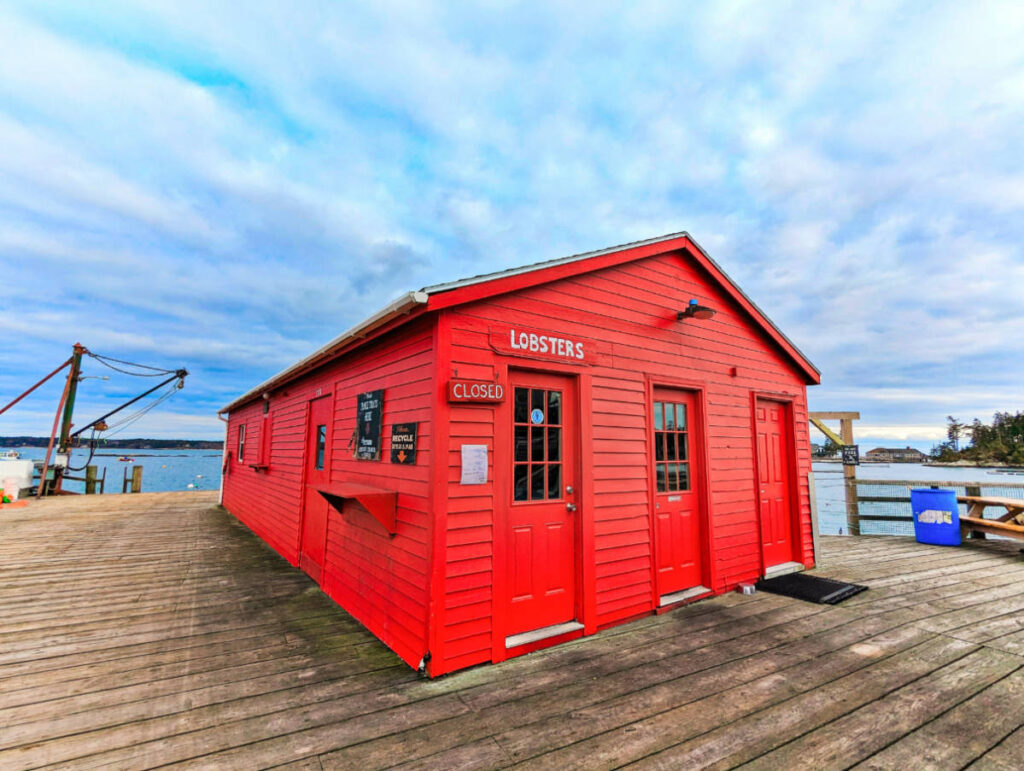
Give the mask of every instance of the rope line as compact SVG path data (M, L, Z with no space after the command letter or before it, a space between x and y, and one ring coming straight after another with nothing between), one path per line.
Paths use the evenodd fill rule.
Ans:
M156 377L164 375L173 374L176 370L163 369L142 364L118 359L111 357L104 356L87 351L87 355L96 360L101 364L115 371L132 376L143 377ZM114 362L120 364L141 369L151 370L149 373L134 372L117 367L109 362Z
M94 427L89 442L89 455L85 462L82 466L78 467L67 466L66 470L76 472L84 470L90 465L94 457L97 447L97 442L96 431Z
M107 439L121 432L140 419L146 414L157 406L170 398L178 390L176 382L170 386L165 392L148 405L142 408L112 425L104 433L104 438Z

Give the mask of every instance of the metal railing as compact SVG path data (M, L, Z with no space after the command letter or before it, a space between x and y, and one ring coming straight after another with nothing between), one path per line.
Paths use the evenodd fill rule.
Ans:
M856 479L859 533L866 535L914 535L910 497L910 489L915 488L938 488L955 490L957 496L982 495L1024 499L1024 481L1017 483L955 481L890 480ZM960 515L966 514L966 505L960 504Z

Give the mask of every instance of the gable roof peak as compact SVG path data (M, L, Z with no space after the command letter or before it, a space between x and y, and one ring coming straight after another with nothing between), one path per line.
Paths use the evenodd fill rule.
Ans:
M418 291L409 292L293 365L278 373L236 399L218 412L227 412L321 365L335 355L371 337L384 328L392 328L424 313L451 307L564 277L601 269L604 265L625 263L676 250L685 250L727 293L789 358L812 384L820 383L820 372L759 307L739 287L685 230L656 237L452 281L428 286Z
M679 239L686 239L692 243L692 239L685 230L656 237L630 242L614 246L524 265L424 287L421 291L429 295L449 291L463 287L523 274L621 252L642 247Z

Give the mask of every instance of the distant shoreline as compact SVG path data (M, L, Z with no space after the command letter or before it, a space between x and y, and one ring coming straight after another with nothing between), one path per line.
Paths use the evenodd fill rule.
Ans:
M875 461L862 459L858 465L875 465L884 466L915 465L931 467L998 469L1020 469L1024 466L1015 466L1011 464L990 464L965 460L949 462L931 461L920 462L916 461ZM812 458L812 463L826 463L841 464L842 460L838 458Z
M114 439L107 441L100 440L97 446L99 450L223 450L223 441L174 439L170 440L133 438L135 439ZM49 443L49 437L39 437L18 436L14 437L0 437L0 448L6 449L29 448L40 448L45 449ZM84 443L80 447L87 447Z

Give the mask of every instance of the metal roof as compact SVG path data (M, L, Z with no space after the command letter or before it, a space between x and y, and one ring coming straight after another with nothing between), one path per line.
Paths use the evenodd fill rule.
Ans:
M366 335L374 329L401 315L407 315L426 304L430 296L478 284L610 254L685 237L722 276L756 311L760 316L817 374L821 373L799 349L763 311L728 275L685 230L648 239L631 242L602 249L534 263L425 287L420 290L406 293L384 308L330 341L306 357L264 381L221 409L218 413L224 413L275 388L301 371L310 369L348 343Z
M539 262L500 271L470 277L451 282L429 286L421 290L429 295L448 291L476 284L530 272L550 267L561 265L636 248L685 237L692 242L694 240L684 231L678 232L649 239L636 241L602 249Z

